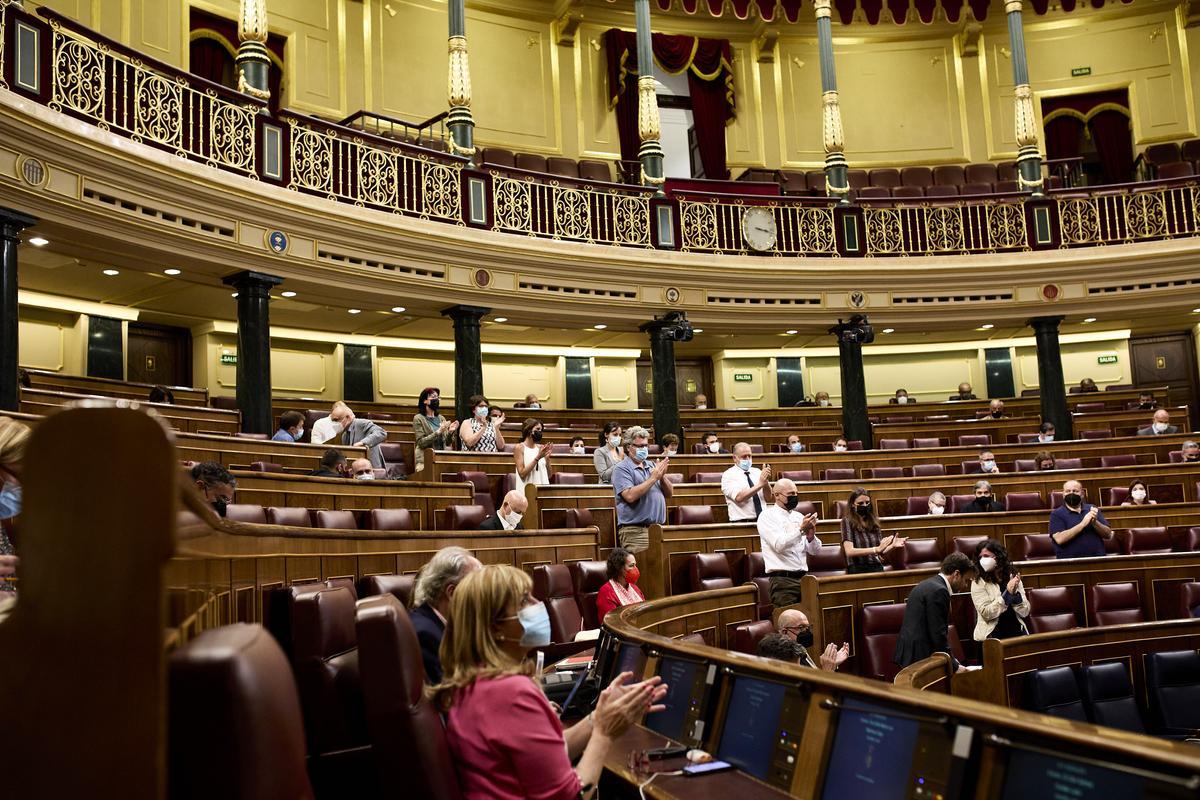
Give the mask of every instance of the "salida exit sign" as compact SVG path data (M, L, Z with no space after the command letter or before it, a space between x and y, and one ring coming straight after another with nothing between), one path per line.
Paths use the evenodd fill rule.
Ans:
M1090 67L1077 67L1071 69L1071 77L1078 77L1091 75L1092 71Z

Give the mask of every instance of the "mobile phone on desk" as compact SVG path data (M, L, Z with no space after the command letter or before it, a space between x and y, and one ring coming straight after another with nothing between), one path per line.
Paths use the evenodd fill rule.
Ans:
M683 767L682 772L685 776L691 777L730 770L734 768L732 764L725 761L715 760L709 762L698 764L693 764Z

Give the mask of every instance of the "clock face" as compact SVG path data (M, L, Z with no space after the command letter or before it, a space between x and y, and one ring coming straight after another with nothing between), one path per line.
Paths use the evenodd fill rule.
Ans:
M742 215L741 224L743 239L746 245L752 249L761 252L773 249L777 239L777 226L772 212L769 208L761 207L749 207Z

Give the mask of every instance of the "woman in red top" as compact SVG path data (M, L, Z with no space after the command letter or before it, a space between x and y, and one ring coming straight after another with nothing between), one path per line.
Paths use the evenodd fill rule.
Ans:
M608 582L600 588L597 598L597 607L598 619L602 621L609 612L622 606L644 601L644 595L636 585L640 575L635 556L630 552L622 548L616 548L610 554L607 563Z
M655 705L666 693L660 678L622 685L633 673L623 672L601 695L591 716L565 731L533 677L534 666L525 658L531 649L549 644L549 621L544 604L532 598L530 576L509 565L489 565L470 574L456 589L440 653L445 679L432 690L434 705L446 714L446 735L464 800L571 800L592 795L612 742L645 713L663 708Z

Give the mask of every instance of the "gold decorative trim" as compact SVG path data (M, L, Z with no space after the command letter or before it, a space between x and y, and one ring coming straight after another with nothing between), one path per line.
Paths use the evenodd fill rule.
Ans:
M839 93L836 90L822 93L823 144L826 154L839 154L844 152L845 144L840 107Z
M1015 128L1016 140L1019 147L1036 147L1038 143L1038 134L1037 121L1032 101L1033 95L1032 89L1028 83L1016 85L1014 93Z
M832 16L832 4L831 0L815 0L814 5L814 15L816 19L829 18Z
M661 134L661 123L655 90L655 80L652 75L641 75L638 80L639 104L638 108L639 136L641 141L657 141Z
M240 6L238 32L240 42L255 41L265 45L268 37L266 5L266 0L241 0Z
M469 64L467 40L465 36L453 36L448 39L449 70L448 85L449 106L467 108L471 107L472 91Z

